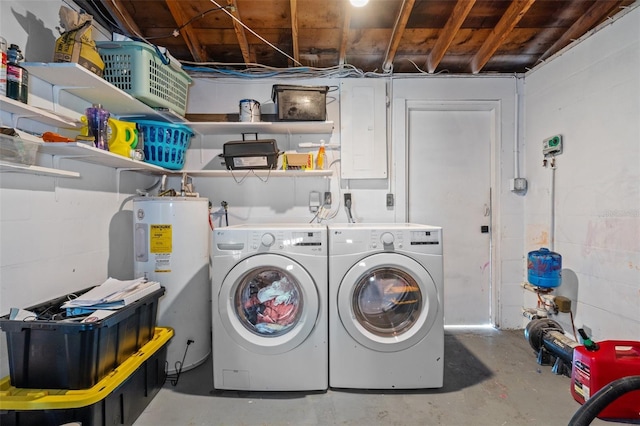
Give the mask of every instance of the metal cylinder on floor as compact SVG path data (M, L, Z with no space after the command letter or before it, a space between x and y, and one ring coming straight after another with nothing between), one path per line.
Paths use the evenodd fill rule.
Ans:
M210 229L208 219L208 199L192 197L140 197L133 200L134 230L134 272L136 277L146 276L148 279L160 282L167 291L158 304L157 325L174 328L175 335L168 347L167 361L169 374L190 369L205 361L211 350L211 304L211 292L209 268L209 249Z

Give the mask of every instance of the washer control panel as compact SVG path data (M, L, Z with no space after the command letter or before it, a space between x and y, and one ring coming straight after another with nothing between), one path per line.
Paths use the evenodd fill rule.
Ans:
M326 251L326 235L319 231L301 231L283 230L263 231L257 230L250 233L249 242L249 251L276 251L296 253L312 253L317 254Z

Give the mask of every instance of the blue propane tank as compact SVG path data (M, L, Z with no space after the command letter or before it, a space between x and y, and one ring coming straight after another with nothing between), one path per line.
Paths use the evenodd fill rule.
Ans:
M560 254L553 252L546 248L540 248L539 250L528 252L528 282L535 286L547 288L553 288L558 287L561 283L562 258Z

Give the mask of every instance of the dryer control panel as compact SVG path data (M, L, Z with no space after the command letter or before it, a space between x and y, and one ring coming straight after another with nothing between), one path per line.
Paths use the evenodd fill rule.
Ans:
M435 230L431 231L411 231L411 246L418 245L438 245L441 243L440 238L440 230Z
M330 228L329 235L331 246L331 255L351 254L359 252L384 251L431 254L442 254L442 232L440 227L414 226L405 227L399 226L383 228L375 226L367 229L362 226L354 227L345 226Z

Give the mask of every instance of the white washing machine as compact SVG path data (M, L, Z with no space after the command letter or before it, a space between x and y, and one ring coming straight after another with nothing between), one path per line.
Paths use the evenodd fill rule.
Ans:
M443 279L442 228L413 224L345 224L341 225L329 225L329 361L330 365L329 386L337 388L381 389L404 389L437 388L443 386L444 352Z
M328 389L328 259L326 226L310 224L275 224L271 225L242 225L215 229L213 234L212 257L212 288L213 370L214 388L220 389L260 391L293 391L324 390Z

